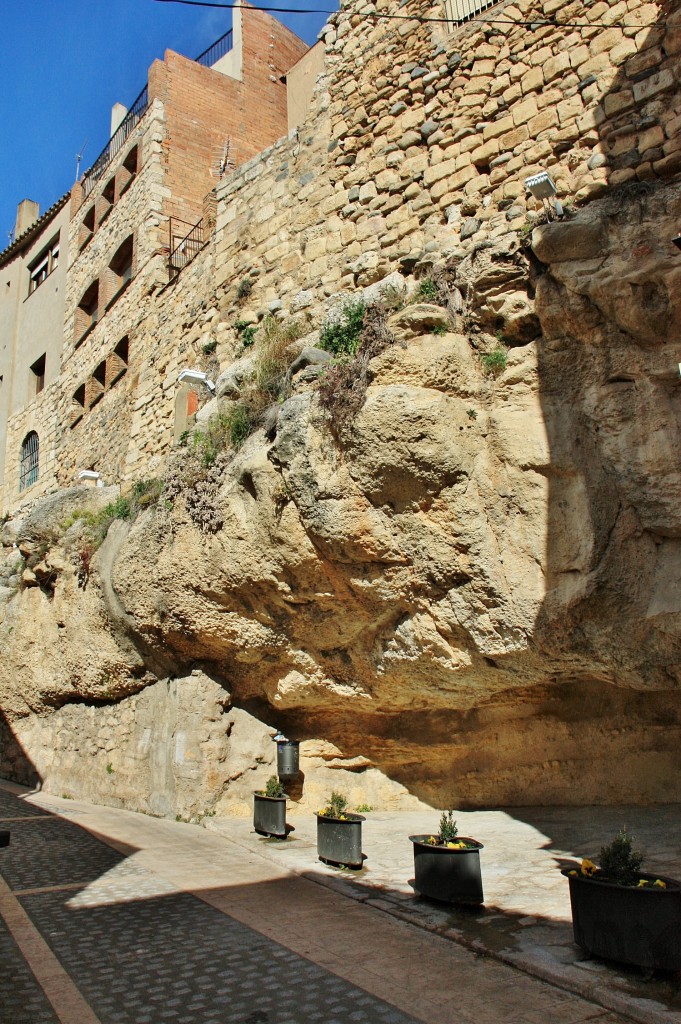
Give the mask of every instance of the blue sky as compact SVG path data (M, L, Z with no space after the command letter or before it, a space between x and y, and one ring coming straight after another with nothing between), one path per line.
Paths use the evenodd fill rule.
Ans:
M142 0L6 0L2 5L0 98L0 251L9 244L8 234L14 226L17 204L26 197L38 202L42 213L70 188L75 179L76 155L86 141L81 171L91 165L108 140L111 108L116 101L129 105L145 85L148 66L168 48L194 58L231 27L231 11ZM279 19L311 46L326 19L325 15L283 15ZM264 0L268 5L332 10L337 7L337 0Z

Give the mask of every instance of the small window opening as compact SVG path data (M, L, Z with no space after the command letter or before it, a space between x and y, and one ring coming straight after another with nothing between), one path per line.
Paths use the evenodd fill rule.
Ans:
M81 249L88 243L95 230L95 208L94 204L86 213L83 218L79 234L79 242Z
M100 225L108 215L113 206L115 198L115 176L105 186L97 203L98 209L98 221Z
M85 408L86 393L85 384L81 384L76 390L72 396L71 417L71 427L74 427L82 418Z
M116 346L108 361L108 375L109 387L113 386L127 372L129 349L129 341L126 335Z
M81 342L86 334L90 331L98 321L99 309L99 281L94 281L84 295L79 304L76 315L76 332L77 344Z
M30 279L29 282L29 294L31 294L37 289L58 266L59 258L59 240L57 237L29 268Z
M133 236L129 236L122 244L117 251L110 264L110 269L113 276L112 288L114 297L128 284L132 278L133 270Z
M44 354L30 366L30 370L32 375L31 384L32 397L36 396L44 389L45 385L46 355Z

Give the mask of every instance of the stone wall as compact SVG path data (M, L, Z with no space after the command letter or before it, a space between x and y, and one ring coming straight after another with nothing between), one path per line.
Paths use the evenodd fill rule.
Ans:
M383 278L394 268L452 255L461 257L474 246L513 231L526 232L542 208L524 189L524 178L545 169L552 175L563 203L583 202L625 182L668 177L681 169L681 105L678 94L679 16L670 16L664 25L657 4L540 5L527 1L497 9L504 22L475 21L446 35L440 27L412 21L371 23L361 5L347 5L327 28L327 79L317 101L318 117L301 126L297 135L249 164L219 186L218 279L225 283L258 267L261 302L310 290L317 298ZM585 25L568 31L553 26L531 27L557 11L562 19Z
M60 485L72 481L75 469L91 464L108 479L123 482L153 473L172 442L177 373L185 366L203 366L203 346L217 341L216 361L225 368L240 348L234 322L261 317L270 306L310 314L313 326L322 322L331 297L382 280L392 271L419 271L511 233L525 234L541 211L539 202L525 194L524 178L543 169L550 171L563 202L586 202L614 186L672 175L681 167L681 106L676 85L681 34L678 10L663 21L658 5L637 0L587 8L577 3L550 8L527 1L496 7L493 21L476 20L447 34L439 24L371 19L353 3L331 18L326 30L326 74L320 78L309 118L298 128L218 183L217 225L208 246L169 288L162 254L166 229L161 210L170 196L164 164L166 111L157 99L137 130L142 150L141 173L79 256L77 219L72 226L71 249L74 261L68 284L66 334L72 339L74 310L83 293L135 222L137 278L77 350L67 357L59 387ZM113 399L105 395L98 411L71 430L73 395L124 335L130 338L130 366ZM540 23L555 13L581 27L568 30ZM247 278L254 287L247 303L236 301L238 285ZM392 11L388 2L369 11ZM508 325L500 315L497 326L503 333Z

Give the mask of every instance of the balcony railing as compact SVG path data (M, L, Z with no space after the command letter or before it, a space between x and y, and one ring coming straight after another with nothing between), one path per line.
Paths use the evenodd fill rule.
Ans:
M171 282L182 269L192 261L204 246L204 240L203 219L199 220L196 224L192 226L189 232L183 235L177 230L177 223L186 226L186 222L182 221L177 218L169 218L170 255L168 259L169 277Z
M83 180L84 197L87 197L97 181L105 171L115 156L120 150L148 107L148 88L146 84L142 91L129 109L127 114L106 145L94 163L85 174Z
M230 29L197 57L194 61L206 67L210 67L214 64L232 49L233 44L232 35L232 30Z
M444 5L445 15L447 19L451 24L458 25L470 20L480 13L498 4L502 0L444 0Z

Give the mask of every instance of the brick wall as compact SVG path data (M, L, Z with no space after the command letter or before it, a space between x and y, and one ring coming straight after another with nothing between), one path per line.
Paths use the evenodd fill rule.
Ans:
M243 82L238 81L167 50L163 64L157 61L150 78L150 91L164 102L167 121L165 138L163 143L167 186L170 192L164 208L167 215L192 223L201 218L203 197L217 184L217 168L228 140L230 163L239 164L250 159L287 132L286 88L280 77L307 50L307 46L269 15L243 7Z

